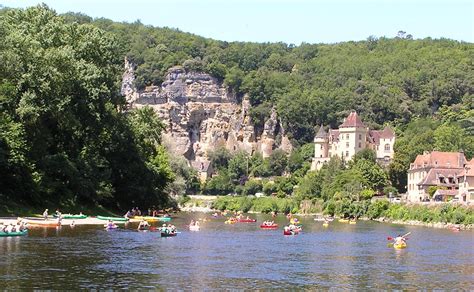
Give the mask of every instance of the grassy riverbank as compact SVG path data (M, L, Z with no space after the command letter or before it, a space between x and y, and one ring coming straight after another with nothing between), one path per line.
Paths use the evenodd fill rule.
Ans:
M382 200L374 202L366 201L355 202L343 201L330 201L326 202L318 201L299 201L289 198L265 197L261 198L243 197L226 197L218 197L212 204L213 209L249 212L255 212L268 213L274 211L280 213L306 214L321 213L343 217L354 217L359 218L363 217L371 219L382 219L393 221L418 221L426 223L445 223L471 225L474 224L474 208L460 205L444 204L434 206L395 204L391 204L386 200Z

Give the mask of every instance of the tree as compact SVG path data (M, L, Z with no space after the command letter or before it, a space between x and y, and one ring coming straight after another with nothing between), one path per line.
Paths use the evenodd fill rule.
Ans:
M471 158L474 153L474 138L470 135L462 128L455 124L448 125L442 125L437 128L434 132L434 146L436 150L443 151L451 152L464 151L467 156Z
M230 152L224 147L218 147L217 149L208 153L208 157L213 168L217 170L226 169L228 166L229 162L232 158L232 156Z
M273 173L273 175L282 175L286 168L287 164L287 153L282 150L276 149L278 150L273 151L269 158L269 167L270 169Z

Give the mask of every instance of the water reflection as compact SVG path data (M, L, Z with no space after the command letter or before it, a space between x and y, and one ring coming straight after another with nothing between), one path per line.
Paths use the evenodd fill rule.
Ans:
M472 233L467 232L453 233L445 230L361 222L354 225L332 222L327 229L310 218L301 218L304 228L303 234L295 236L282 236L282 230L261 230L256 223L228 225L223 224L224 219L212 220L203 223L200 232L188 232L185 228L192 215L182 214L173 221L183 233L173 238L161 238L158 232L137 232L133 223L125 229L108 232L99 227L82 226L55 228L33 228L28 237L0 238L0 287L10 289L153 289L201 290L205 288L214 289L266 289L270 288L291 289L297 288L394 289L434 289L473 288L473 276L472 260L474 255ZM387 247L387 236L413 231L406 250L397 250ZM275 219L281 227L287 222L283 216ZM268 216L258 216L259 222L271 218Z

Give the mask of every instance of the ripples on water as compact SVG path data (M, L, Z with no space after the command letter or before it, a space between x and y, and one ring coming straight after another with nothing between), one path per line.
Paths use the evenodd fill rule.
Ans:
M59 229L33 229L28 237L0 238L0 289L77 289L132 288L189 289L264 289L268 288L293 289L337 288L354 289L474 289L473 232L454 233L447 230L363 222L352 225L334 222L326 229L310 218L302 219L305 232L296 236L282 236L282 230L260 230L257 223L223 224L223 220L214 220L203 223L201 232L189 232L183 227L192 218L190 214L181 214L173 221L183 233L173 238L161 238L158 232L138 232L132 229L105 231L99 227L77 226L73 229L66 227ZM396 250L387 247L387 237L412 231L407 250ZM285 220L282 216L277 222L283 227ZM269 218L258 215L259 222Z

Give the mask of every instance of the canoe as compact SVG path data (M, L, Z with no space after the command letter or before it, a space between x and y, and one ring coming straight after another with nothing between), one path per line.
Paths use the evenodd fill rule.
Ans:
M86 215L82 215L76 214L75 215L71 214L64 214L60 216L62 217L60 218L65 219L85 219L89 216ZM57 218L57 215L53 215L53 217Z
M295 235L299 233L300 232L294 231L288 231L284 230L283 233L285 235Z
M192 231L199 231L200 230L200 226L199 226L193 225L195 226L189 226L189 230Z
M58 220L50 221L52 220L50 220L25 220L28 225L28 226L35 227L56 227L62 225L56 221Z
M256 219L238 219L237 221L241 223L253 223L257 221Z
M176 232L172 233L161 232L161 237L172 237L177 235L177 234Z
M158 217L146 216L135 216L131 218L133 219L144 220L148 222L157 222L159 221Z
M263 224L259 226L261 227L259 228L266 229L276 229L278 228L278 224L269 225L265 225Z
M23 230L25 231L15 232L0 232L0 237L8 237L19 236L23 236L27 235L28 231L29 230Z
M231 220L227 220L223 223L228 224L233 224L237 223L237 221Z
M291 224L295 224L299 223L299 220L296 218L291 218L290 221Z
M328 227L330 225L327 223L323 223L323 227Z
M393 244L393 247L396 249L403 249L407 247L407 245L404 241L403 243L397 244Z
M167 222L171 221L171 217L154 217L158 219L156 220L163 222Z
M97 219L101 220L105 220L109 221L107 220L122 222L126 222L130 219L122 217L112 217L100 216L101 215L97 216Z

